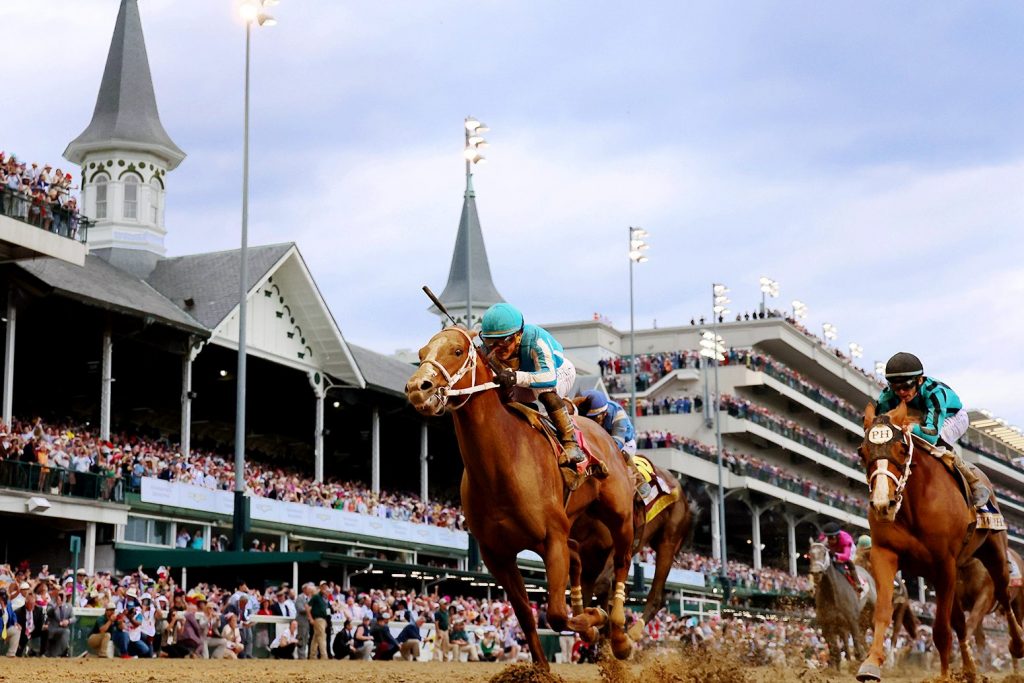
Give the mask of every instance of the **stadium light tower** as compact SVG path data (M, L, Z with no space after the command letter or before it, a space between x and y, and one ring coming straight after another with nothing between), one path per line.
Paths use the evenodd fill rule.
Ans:
M863 357L863 347L855 342L851 342L848 344L851 358L855 359Z
M729 312L726 306L731 302L728 297L729 289L723 284L713 284L712 289L713 312L711 341L713 342L714 378L715 384L714 407L716 439L719 509L720 552L721 556L720 579L727 597L728 589L726 568L727 564L727 553L725 529L725 504L723 462L723 453L720 422L721 418L721 411L718 368L721 361L725 360L725 348L721 338L716 331L719 319L723 319Z
M467 195L473 191L472 182L472 166L481 163L485 163L486 159L481 152L490 146L481 135L490 130L488 126L471 116L467 116L464 121L464 129L465 141L463 154L465 159L466 191ZM473 309L472 298L472 253L471 248L472 230L466 230L466 267L467 297L466 329L472 329L473 325L472 316Z
M807 317L807 308L806 304L798 300L792 301L793 319L798 322Z
M236 551L244 550L244 535L247 525L248 513L246 504L244 471L245 453L246 364L247 356L246 338L248 277L247 258L249 155L250 72L251 32L254 23L258 26L273 26L278 22L264 9L278 4L278 0L245 0L240 6L241 17L245 23L244 117L243 138L243 166L239 298L238 360L236 382L236 396L234 513L233 518L233 546Z
M885 373L885 362L881 361L874 361L874 369L875 375L879 378L883 378Z
M644 252L650 247L643 239L648 236L648 232L642 228L630 226L629 231L629 257L630 261L629 269L630 315L630 353L631 393L630 414L634 426L636 421L636 384L635 347L634 306L634 297L633 274L634 264L645 263L648 259Z
M761 311L762 315L767 316L766 301L766 297L778 298L780 290L778 282L766 276L762 276L759 280L760 288L762 294Z
M824 337L826 341L826 346L830 346L830 342L834 341L838 336L838 329L832 323L825 322L822 327Z

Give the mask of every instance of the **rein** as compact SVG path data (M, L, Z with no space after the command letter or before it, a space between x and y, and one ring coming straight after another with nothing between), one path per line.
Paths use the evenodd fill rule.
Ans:
M459 370L452 374L443 365L433 358L426 358L421 362L435 368L444 378L447 384L438 386L434 393L437 397L439 404L439 413L444 410L457 410L465 405L473 394L500 387L496 382L488 382L481 384L476 384L476 378L479 355L470 335L464 330L458 327L451 327L466 338L468 345L467 356ZM471 386L461 389L452 388L467 372L471 372ZM458 397L464 397L463 401L456 406L449 406L448 399L453 396Z
M897 478L888 468L888 459L880 458L875 461L876 465L875 471L871 473L868 479L869 492L873 489L875 479L880 476L886 476L895 483L895 500L896 506L893 515L898 514L903 501L903 493L911 473L914 450L913 436L906 432L903 432L908 451L902 475Z

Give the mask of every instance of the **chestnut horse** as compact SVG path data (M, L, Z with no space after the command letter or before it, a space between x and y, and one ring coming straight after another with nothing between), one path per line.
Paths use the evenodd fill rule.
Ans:
M969 638L972 633L979 652L986 649L986 638L983 626L983 620L986 615L994 611L996 605L994 584L990 576L980 561L973 558L959 569L956 588L958 607L969 613L966 619L966 631ZM1015 586L1009 589L1012 610L1019 623L1024 617L1024 587ZM1010 548L1008 555L1016 564L1019 570L1024 570L1024 562L1019 554ZM1018 661L1013 658L1013 670L1018 671Z
M662 468L655 466L655 472L671 487L679 489L679 497L645 525L639 547L650 547L656 552L655 571L647 597L642 618L644 623L649 623L664 604L664 586L676 555L691 532L695 511L678 481L672 474ZM602 523L588 515L584 515L573 526L573 537L580 538L579 551L584 567L582 578L582 604L588 605L592 596L596 596L598 606L605 607L610 599L613 570L612 558L613 544L610 532Z
M936 612L933 630L934 642L940 656L942 676L948 675L951 646L951 622L958 635L965 674L973 675L976 669L966 631L963 610L953 610L958 565L973 556L981 561L993 580L996 601L1006 611L1011 640L1010 651L1016 658L1024 654L1021 628L1010 608L1006 533L972 529L972 513L956 482L940 460L918 449L916 459L914 439L906 428L911 424L905 402L889 413L876 415L874 405L869 405L865 414L865 438L859 450L866 466L870 495L869 521L872 540L871 565L878 592L874 616L874 638L868 655L856 675L859 681L881 680L881 666L885 658L884 636L892 616L893 580L898 569L930 579L936 591Z
M571 556L569 545L571 524L584 512L595 516L611 530L616 583L615 598L610 617L612 650L617 658L629 657L633 645L624 629L625 587L634 533L632 480L611 436L591 420L579 420L579 427L594 454L608 465L609 476L604 479L587 478L577 490L566 496L556 456L548 439L503 405L491 369L472 341L477 333L451 326L433 336L419 352L420 365L406 385L406 396L413 407L424 416L438 416L451 411L464 467L461 489L463 512L489 570L506 590L537 666L548 670L523 579L517 564L517 553L527 549L543 557L548 583L548 620L554 631L572 629L591 637L610 620L601 609L569 617L564 593L571 574L573 593L578 593L582 568Z

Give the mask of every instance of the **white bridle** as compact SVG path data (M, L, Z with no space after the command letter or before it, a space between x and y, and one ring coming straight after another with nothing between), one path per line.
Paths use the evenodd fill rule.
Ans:
M876 460L876 468L868 477L869 493L873 488L876 477L883 476L892 480L895 484L895 508L893 516L898 513L903 501L903 492L911 473L911 468L914 451L913 436L903 430L904 442L909 450L902 475L898 477L888 470L888 459L882 459Z
M810 568L810 573L812 574L825 572L831 564L831 554L826 544L822 543L816 543L812 545L812 549L816 546L821 548L823 556L822 560L812 560Z
M461 367L454 373L449 373L445 366L436 360L433 353L422 361L421 365L428 365L436 370L445 380L445 384L439 384L433 393L438 399L438 414L448 409L455 410L465 405L472 394L496 388L498 384L494 382L476 384L476 377L479 355L471 337L466 331L458 327L448 328L459 332L468 341L468 350L467 355ZM471 386L461 389L451 389L467 372L471 373ZM465 396L464 401L457 406L448 407L448 398L452 396Z

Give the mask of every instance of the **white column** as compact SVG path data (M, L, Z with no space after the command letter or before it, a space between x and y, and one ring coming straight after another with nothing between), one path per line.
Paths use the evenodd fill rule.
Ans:
M371 451L372 451L371 476L371 489L373 493L380 493L380 427L379 408L374 406L372 410Z
M188 457L190 453L191 404L192 380L192 356L187 350L182 360L181 420L180 439L181 456Z
M760 526L760 518L763 510L759 505L749 502L748 506L751 512L753 557L753 569L760 570L762 566L761 539Z
M299 563L297 562L293 562L292 571L292 587L297 593L299 590Z
M710 501L711 530L712 540L712 555L714 559L721 560L721 521L719 518L720 506L719 508L717 490L707 486L706 491Z
M100 409L100 438L107 441L110 436L111 390L112 380L112 333L109 319L104 328L102 344L101 386Z
M281 533L279 536L279 542L278 546L280 552L289 552L289 537L287 533Z
M787 525L788 548L789 556L789 571L792 576L797 576L797 563L798 553L796 543L796 529L797 521L794 515L786 512L785 517Z
M183 566L181 570L181 584L180 589L183 591L187 591L187 567Z
M922 603L926 602L927 594L925 581L922 577L918 577L918 601Z
M324 404L326 392L325 383L319 373L311 371L306 374L316 397L315 410L314 455L314 480L322 483L324 476Z
M428 426L426 421L423 421L421 425L420 454L420 499L425 502L428 500L428 472L429 468L428 459Z
M88 575L92 576L95 572L96 531L96 522L87 522L86 526L84 555L83 562L83 566Z
M3 382L3 422L9 429L13 418L13 392L16 327L16 319L17 309L15 303L13 288L8 294L6 334L5 339L5 354Z

